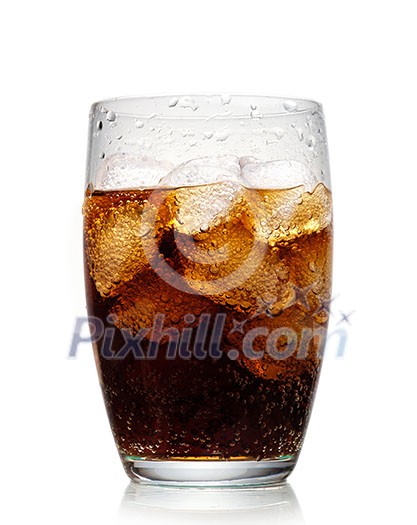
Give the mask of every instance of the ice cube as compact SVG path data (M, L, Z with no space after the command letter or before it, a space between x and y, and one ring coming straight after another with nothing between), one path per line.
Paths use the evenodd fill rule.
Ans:
M239 330L236 323L230 328L227 324L225 332L229 329L227 336L227 345L240 351L236 361L255 376L269 380L281 380L285 378L292 378L301 377L305 374L314 374L319 364L318 353L319 341L315 339L311 342L305 357L301 359L297 357L303 334L303 329L309 328L315 330L317 326L312 319L306 320L305 313L295 307L284 310L279 316L262 315L244 320L244 326ZM288 339L284 336L273 341L275 343L272 347L272 339L267 346L267 339L275 330L284 328L291 330L297 335L296 344L291 354L284 358L279 359L281 353L283 357L288 349ZM259 335L249 341L244 339L246 334L257 328L264 328L266 335ZM256 360L255 355L263 356ZM291 345L288 350L291 352Z
M214 302L234 309L234 310L252 314L259 309L260 300L265 308L272 302L278 308L286 296L288 272L279 257L257 233L254 227L250 228L246 225L256 220L250 214L245 196L249 190L243 190L242 196L223 218L199 234L188 235L178 232L175 225L174 233L177 252L175 258L188 285L197 293L208 296Z
M211 228L219 224L232 214L235 207L242 195L244 190L238 183L232 182L224 182L211 185L177 189L175 195L175 228L182 233L195 236L206 232Z
M225 220L229 215L241 198L245 189L238 182L240 173L239 158L229 155L214 157L205 157L191 160L177 167L161 180L161 186L165 186L179 188L173 193L172 208L174 213L175 227L179 232L190 235L196 235L207 230Z
M244 222L248 229L254 231L257 236L273 246L282 242L286 243L304 235L319 232L330 224L332 209L330 192L321 182L312 193L305 191L305 186L300 186L290 189L276 189L248 190L246 195L248 210L247 214L242 216ZM247 216L251 216L251 220L246 220Z
M316 177L306 165L300 162L292 160L259 161L249 157L244 157L240 159L241 171L241 180L243 185L249 188L262 189L285 189L294 188L303 185L308 192L313 191L318 182Z
M226 181L238 181L240 174L240 167L238 157L231 155L222 155L213 157L204 157L193 159L182 164L177 167L161 180L160 185L170 187L177 187L206 185Z
M137 201L133 201L124 204L108 208L98 212L97 217L91 227L86 229L86 251L90 272L98 291L103 297L112 296L118 293L118 289L123 282L128 282L136 273L141 271L146 266L147 262L142 246L141 233L142 228L141 219L143 204ZM95 205L94 199L91 199L91 207ZM90 205L89 200L86 205Z
M163 195L153 203L152 198L156 192L152 190L133 190L125 191L121 190L110 194L102 193L86 199L84 203L84 230L87 262L90 274L100 295L104 297L111 297L117 295L121 286L128 282L150 264L149 255L145 248L150 239L155 243L159 242L164 231L164 227L168 222L169 212L166 208Z
M181 334L182 328L197 328L201 314L210 314L213 320L217 311L217 307L205 297L198 294L189 293L173 288L169 281L173 278L166 275L166 281L163 272L159 276L154 270L150 269L136 275L131 282L124 285L114 306L111 313L115 315L115 325L121 328L126 328L136 333L143 328L148 328L152 329L157 315L163 316L163 324L165 328L177 328ZM148 340L151 336L151 330L145 336ZM188 319L183 318L188 315Z
M196 247L188 247L188 252L181 243L178 247L181 252L180 263L183 269L182 273L188 285L198 293L207 296L215 303L231 308L235 311L253 315L257 312L265 311L269 309L279 310L288 301L288 272L277 254L271 253L263 242L253 238L242 224L234 224L220 230L210 231L210 236L207 240L196 242ZM222 239L221 254L225 257L218 257L216 251L212 249L212 243L218 246L219 239ZM195 258L193 250L197 249L199 257ZM227 235L223 234L226 229Z
M151 188L159 184L160 179L166 176L173 169L173 164L167 161L160 161L152 157L145 155L137 155L125 153L118 153L106 158L98 170L95 188L101 190L105 190L135 188Z

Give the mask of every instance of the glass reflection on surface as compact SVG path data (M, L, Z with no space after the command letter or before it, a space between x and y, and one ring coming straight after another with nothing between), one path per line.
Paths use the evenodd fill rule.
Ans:
M182 523L186 522L203 523L211 523L215 520L216 524L231 523L257 523L304 524L302 513L296 496L291 486L287 483L271 486L252 488L192 488L170 487L143 484L131 482L126 489L119 510L119 517L125 522L138 522L142 519L144 523Z

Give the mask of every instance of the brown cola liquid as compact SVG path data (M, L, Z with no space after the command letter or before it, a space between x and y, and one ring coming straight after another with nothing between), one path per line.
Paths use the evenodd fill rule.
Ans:
M221 183L208 186L175 189L87 192L83 209L88 313L102 320L107 332L93 345L101 385L115 441L125 467L136 458L259 459L290 457L296 458L301 446L310 412L320 368L320 350L327 325L331 275L331 194L321 183L309 194L301 187L285 190L262 190L236 189L235 183ZM144 328L139 349L126 348L125 333L138 334ZM279 359L291 346L288 334L297 336L297 347L287 358ZM247 355L248 344L254 354ZM158 327L152 331L156 318Z

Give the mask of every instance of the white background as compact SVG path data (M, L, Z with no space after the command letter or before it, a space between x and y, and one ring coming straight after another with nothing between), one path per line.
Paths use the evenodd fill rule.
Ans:
M416 287L415 272L417 108L416 56L417 42L413 1L293 1L289 2L177 1L60 2L39 0L2 3L1 12L1 89L0 107L2 256L1 261L1 429L0 466L2 523L118 523L128 519L135 523L233 522L289 523L288 515L296 515L291 523L415 523L416 421ZM200 508L197 495L175 497L137 492L135 507L122 497L129 482L120 465L107 422L90 348L85 344L75 361L66 359L75 317L85 313L82 273L81 218L89 106L93 101L112 96L194 92L229 92L309 97L322 101L327 121L335 207L334 293L339 294L333 315L337 324L340 310L352 313L345 356L338 360L331 351L325 362L315 408L299 464L290 479L295 498L276 499L276 505L243 512L232 508L250 506L254 495L212 497L208 505L231 507L229 511L193 512L151 509L148 505ZM258 507L271 501L259 499Z

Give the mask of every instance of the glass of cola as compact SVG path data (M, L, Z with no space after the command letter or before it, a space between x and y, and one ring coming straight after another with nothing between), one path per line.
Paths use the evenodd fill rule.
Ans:
M99 379L111 427L120 457L129 478L147 483L230 486L271 484L285 479L294 468L302 446L319 377L329 315L332 261L332 204L325 125L321 104L308 100L222 95L115 98L96 103L91 108L87 176L83 208L86 293L91 334Z

